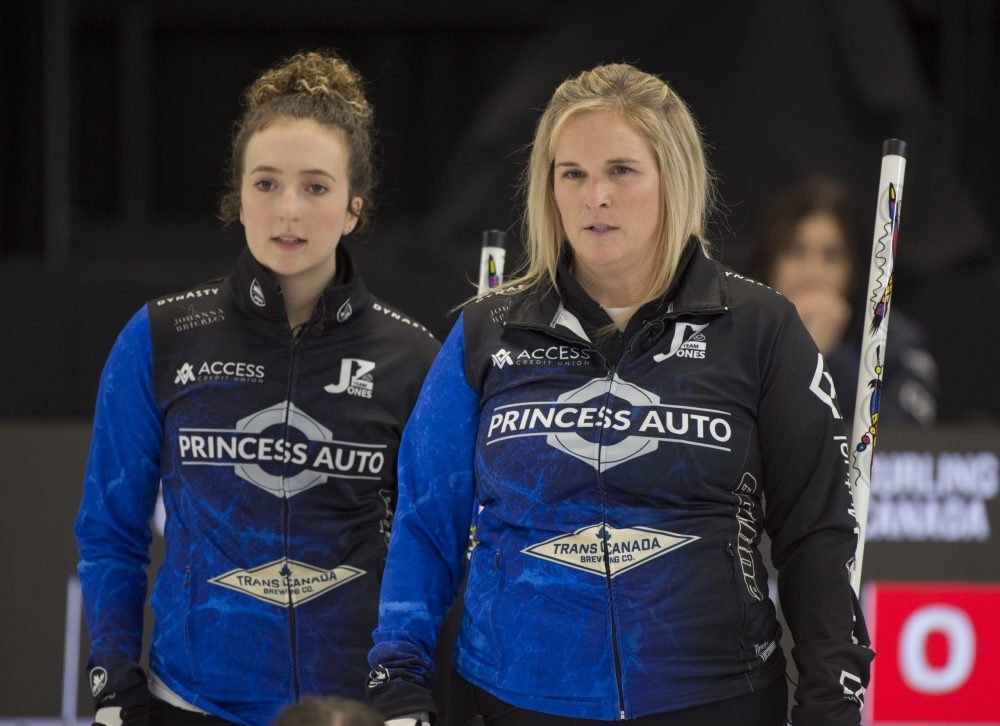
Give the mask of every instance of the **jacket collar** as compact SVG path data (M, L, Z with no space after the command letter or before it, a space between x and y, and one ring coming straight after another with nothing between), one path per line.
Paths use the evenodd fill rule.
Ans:
M706 255L697 239L691 237L687 243L674 281L664 295L640 308L633 317L632 324L637 325L668 317L722 313L728 308L730 295L723 270L720 264ZM601 306L586 293L569 271L567 260L562 260L557 271L558 292L551 287L514 294L508 315L508 323L535 327L554 328L558 325L573 328L566 324L566 312L568 308L588 332L609 324L611 320Z
M370 296L362 280L357 274L353 261L343 243L337 246L336 274L334 280L324 289L306 326L313 335L320 335L348 323L368 307ZM227 280L236 305L242 311L256 317L287 326L287 317L280 285L271 271L259 263L250 252L248 248L244 248Z
M730 290L726 279L724 267L717 261L710 258L696 239L691 237L680 264L677 278L672 288L660 301L661 314L686 315L714 314L721 313L728 309L730 302Z

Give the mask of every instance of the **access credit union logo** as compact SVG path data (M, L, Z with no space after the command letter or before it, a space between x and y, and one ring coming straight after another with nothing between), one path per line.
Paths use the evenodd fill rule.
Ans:
M864 600L876 656L867 697L869 724L1000 724L1000 701L995 693L1000 680L1000 619L995 615L1000 607L1000 583L889 583L873 582L865 587Z

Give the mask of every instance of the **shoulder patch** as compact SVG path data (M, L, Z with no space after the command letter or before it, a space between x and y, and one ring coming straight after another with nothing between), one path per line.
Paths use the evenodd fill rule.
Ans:
M372 301L372 310L385 318L395 321L402 325L411 327L420 331L433 338L433 334L422 324L409 316L392 308L381 301L373 298Z

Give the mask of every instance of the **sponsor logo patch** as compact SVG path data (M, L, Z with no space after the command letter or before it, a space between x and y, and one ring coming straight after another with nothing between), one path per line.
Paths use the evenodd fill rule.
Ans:
M262 286L256 278L254 278L251 283L249 294L252 302L255 305L262 308L266 307L266 300Z
M388 670L384 665L380 664L373 670L369 674L368 688L373 689L388 682L390 678Z
M757 481L749 472L745 472L742 479L735 491L738 502L737 517L738 533L738 548L741 570L746 588L750 596L759 601L764 601L764 595L757 586L756 576L753 557L754 543L758 534L758 525L754 516L755 494L757 490Z
M654 362L662 362L673 357L697 359L705 359L707 350L707 343L706 338L702 331L709 327L708 323L702 324L682 323L675 324L669 349L667 353L660 353L653 356Z
M612 380L596 378L550 402L529 402L499 406L492 411L486 435L487 446L518 438L544 436L547 444L602 471L655 451L662 444L703 447L729 452L728 443L732 437L731 414L721 410L661 404L659 396L636 385L623 380L615 374Z
M355 396L365 398L371 398L374 390L372 372L375 367L375 363L364 359L344 358L341 364L340 377L337 383L330 384L324 387L325 391L334 394L346 393Z
M157 300L155 305L161 306L178 301L196 299L213 296L219 293L219 288L203 288L176 295L166 296Z
M603 576L608 572L614 577L653 560L697 540L698 536L681 534L644 527L633 527L617 529L603 524L595 524L577 530L572 533L555 537L522 550L526 554L554 562L561 565Z
M510 351L504 348L502 348L495 353L491 355L494 366L501 369L507 365L514 365L514 361Z
M174 383L178 385L187 385L194 382L222 381L260 383L265 379L265 367L260 364L231 361L205 361L196 365L186 362L177 370Z
M331 431L290 402L285 401L240 419L233 429L207 428L182 428L178 430L177 449L183 466L231 467L236 476L278 497L290 497L326 482L329 477L350 480L380 480L386 470L386 444L372 444L334 439Z
M591 356L591 351L585 348L569 345L553 345L549 346L517 351L501 348L491 356L494 366L501 369L508 365L516 366L533 365L583 366L589 363Z
M194 305L184 306L185 314L173 318L173 325L176 332L183 332L204 327L222 322L226 319L224 311L220 308L216 308L205 310L196 309Z
M809 389L819 400L830 408L834 419L841 419L842 416L836 405L836 393L832 377L826 370L823 358L821 354L817 354L817 364L810 384Z
M845 697L861 706L863 705L863 701L866 690L862 683L861 679L855 674L842 670L840 676L840 682L843 687L843 693Z
M104 690L107 684L108 676L106 670L102 667L94 667L89 674L91 694L95 697Z
M177 371L174 384L186 385L196 380L193 366L189 363L184 363Z
M283 607L294 606L308 601L364 575L365 571L349 566L343 565L330 569L323 569L292 560L282 559L248 570L236 569L209 580L213 584L219 585Z
M391 319L425 332L430 338L434 335L424 326L418 322L379 303L373 301L371 308L373 311L378 312Z
M766 641L766 642L755 644L754 647L755 656L765 662L766 662L776 649L777 645L774 641Z

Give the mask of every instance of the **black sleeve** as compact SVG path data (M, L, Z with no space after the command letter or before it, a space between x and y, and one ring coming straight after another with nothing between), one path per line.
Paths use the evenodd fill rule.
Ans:
M766 514L765 524L772 541L772 560L777 570L780 602L795 643L792 654L799 673L791 721L797 726L857 725L873 657L863 615L849 579L857 541L856 520L848 477L848 435L825 364L794 309L788 305L767 358L759 408L760 437L764 462Z

